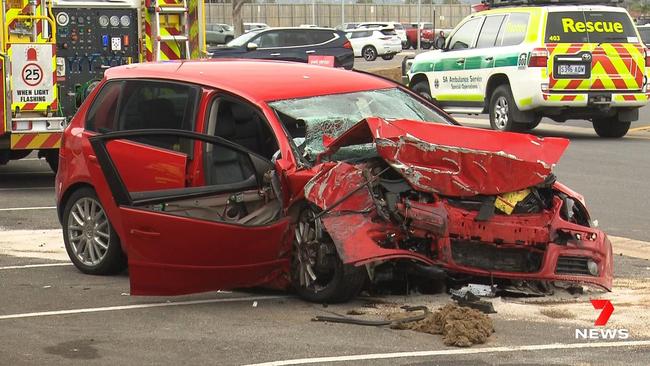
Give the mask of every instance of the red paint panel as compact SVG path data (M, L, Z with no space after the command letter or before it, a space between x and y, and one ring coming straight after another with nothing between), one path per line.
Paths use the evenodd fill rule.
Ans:
M515 191L542 183L551 172L552 168L569 144L569 140L561 138L541 138L525 134L500 132L474 128L408 120L398 120L388 121L378 118L368 118L330 144L326 153L330 153L339 147L366 142L371 138L375 139L380 156L405 177L414 188L424 191L453 196L472 196L482 194L497 194Z
M185 177L186 177L187 155L177 152L123 140L114 140L107 143L106 147L126 187L129 192L152 191L165 189L182 188L186 186Z
M322 209L328 209L337 202L341 200L341 204L335 207L333 211L355 211L368 210L373 207L373 201L367 188L362 188L344 200L345 196L357 188L364 185L366 179L363 175L363 165L356 166L344 162L340 162L334 166L330 164L322 166L324 169L305 185L304 189L306 198L317 205Z
M241 287L249 287L277 280L288 269L291 238L288 219L284 219L268 226L253 226L233 225L222 223L169 215L162 212L154 212L121 207L119 211L125 225L124 232L121 237L127 248L128 254L131 295L176 295Z

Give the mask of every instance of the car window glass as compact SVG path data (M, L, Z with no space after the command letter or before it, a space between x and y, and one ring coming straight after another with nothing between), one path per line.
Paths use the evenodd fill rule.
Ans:
M493 47L496 43L498 33L503 21L505 17L503 14L498 16L488 16L485 21L481 29L477 42L476 48L486 48Z
M580 43L600 43L604 42L631 43L638 42L637 36L632 23L625 12L579 11L552 12L548 13L545 42Z
M119 109L118 125L120 130L149 129L168 129L193 130L198 92L197 88L185 84L149 81L127 81L123 87L121 103ZM178 151L189 151L189 147L184 147L177 145L177 140L160 137L159 139L149 140L141 142Z
M327 42L331 40L335 37L335 33L331 31L315 30L317 31L313 31L307 32L311 44L319 44Z
M395 30L391 29L384 29L380 31L383 35L389 36L393 36L397 34L396 33Z
M115 121L117 107L121 90L122 82L108 82L101 90L94 100L86 118L86 129L92 131L104 133L116 130Z
M642 39L643 43L647 44L650 43L650 27L639 27L638 30Z
M301 30L287 30L279 32L280 36L279 47L292 47L303 46L311 44L312 42L308 35L309 32L303 29Z
M449 46L449 50L454 50L470 48L474 39L476 33L484 18L476 18L468 21L459 28L454 34L450 40Z
M393 24L393 25L396 30L401 30L405 28L401 25L402 24L397 23Z
M253 39L252 42L256 43L259 48L270 48L281 47L280 38L280 34L276 31L269 31L263 33L257 38Z
M497 44L501 44L503 46L517 45L523 42L525 38L529 19L529 14L523 13L511 13L509 16L504 25L500 28Z

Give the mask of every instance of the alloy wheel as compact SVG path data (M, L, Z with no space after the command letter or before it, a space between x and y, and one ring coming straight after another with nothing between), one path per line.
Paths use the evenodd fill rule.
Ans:
M496 101L494 108L494 118L496 126L500 130L505 130L507 126L508 122L508 113L509 111L508 102L505 96L500 96Z
M87 266L95 266L102 262L108 251L110 240L110 226L105 211L98 201L89 197L83 197L76 202L72 208L68 217L67 232L70 244L76 258L83 264Z
M376 57L374 49L370 47L369 47L365 49L364 54L364 59L367 61L371 61L375 59Z
M334 269L329 266L318 263L318 259L319 253L328 252L327 243L324 242L324 236L321 219L315 218L315 213L311 210L305 210L300 216L300 218L295 227L294 252L294 265L296 269L295 274L297 282L300 286L313 292L318 292L325 288L330 282L334 275Z

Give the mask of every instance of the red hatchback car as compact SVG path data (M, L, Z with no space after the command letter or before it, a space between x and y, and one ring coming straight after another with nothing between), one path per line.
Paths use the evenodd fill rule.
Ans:
M612 288L612 246L604 233L594 228L581 196L555 181L551 169L568 145L568 140L461 127L437 108L398 84L367 74L301 64L266 61L194 61L181 63L141 64L111 68L83 104L65 131L56 183L57 204L67 250L73 263L85 274L116 274L128 265L132 295L171 295L255 286L293 289L309 301L341 302L353 297L368 280L385 271L399 270L434 279L453 272L509 280L573 281Z

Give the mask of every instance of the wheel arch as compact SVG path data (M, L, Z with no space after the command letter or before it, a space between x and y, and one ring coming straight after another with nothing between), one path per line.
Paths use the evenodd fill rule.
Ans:
M418 83L424 81L428 83L429 83L429 87L431 88L428 77L425 73L418 73L414 75L410 79L408 87L411 88Z
M69 186L62 195L60 200L57 206L57 216L61 225L63 225L63 213L67 204L67 202L71 195L78 190L83 188L87 188L91 189L96 192L95 188L90 183L86 182L78 182Z
M485 92L484 105L484 112L488 112L490 100L493 93L498 86L506 84L509 85L510 83L509 79L507 75L503 73L497 73L490 76L487 83Z

